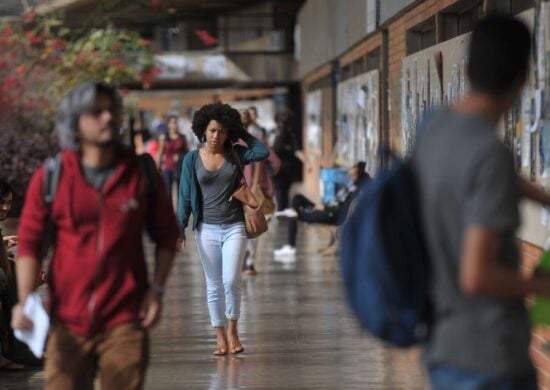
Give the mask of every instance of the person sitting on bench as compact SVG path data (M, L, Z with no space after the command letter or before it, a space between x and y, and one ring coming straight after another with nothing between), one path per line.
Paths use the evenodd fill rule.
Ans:
M370 179L369 175L365 170L366 163L361 161L348 170L348 174L352 181L351 185L340 190L337 194L334 200L326 204L316 204L300 193L294 196L291 203L292 207L275 213L274 215L279 218L288 218L288 243L279 249L274 250L274 255L276 260L281 258L288 259L293 259L296 252L296 240L298 229L298 221L302 221L312 223L318 223L332 225L340 225L344 220L348 212L350 205L359 193L359 189L364 182Z

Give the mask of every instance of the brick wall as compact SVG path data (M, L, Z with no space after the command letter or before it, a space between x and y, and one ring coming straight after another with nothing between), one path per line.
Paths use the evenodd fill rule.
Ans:
M382 46L382 33L379 31L368 36L363 40L351 48L339 58L339 65L341 68L351 63L361 57L373 51Z
M537 367L539 379L539 389L550 390L550 328L542 327L536 327L533 333L531 348L531 356L536 367ZM527 275L531 274L537 265L538 264L538 260L542 254L542 249L527 242L520 241L519 244L521 254L522 268L522 272Z

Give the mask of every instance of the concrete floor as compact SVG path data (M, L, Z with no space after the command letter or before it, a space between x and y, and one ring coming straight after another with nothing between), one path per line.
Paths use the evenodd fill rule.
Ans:
M328 239L327 229L301 225L297 260L295 264L282 264L273 262L272 250L285 242L287 224L274 221L260 243L260 254L257 267L260 274L255 277L243 276L242 316L240 323L241 340L246 352L237 356L213 357L211 353L215 346L215 339L206 308L205 285L201 266L192 239L187 253L179 256L169 282L165 300L165 311L162 323L152 333L152 357L146 385L147 389L394 389L424 389L428 387L419 360L419 352L415 350L402 351L388 348L361 331L345 305L336 257L323 257L316 252ZM0 372L0 390L40 389L43 384L43 372L36 371L17 373Z

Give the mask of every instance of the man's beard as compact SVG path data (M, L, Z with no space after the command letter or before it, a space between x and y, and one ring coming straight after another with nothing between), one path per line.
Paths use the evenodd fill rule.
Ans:
M109 149L114 147L118 145L119 143L119 137L114 137L111 139L106 141L100 142L96 142L95 145L100 148L103 149Z

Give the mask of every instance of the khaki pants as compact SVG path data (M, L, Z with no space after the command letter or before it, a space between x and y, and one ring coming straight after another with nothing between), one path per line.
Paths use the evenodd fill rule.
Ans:
M54 325L50 331L49 339L46 351L45 369L46 385L46 390L63 390L67 389L82 390L92 390L94 386L94 378L98 372L101 390L141 389L144 383L145 373L148 364L149 348L149 341L147 331L137 324L133 323L119 324L113 328L89 338L78 336L58 325Z

